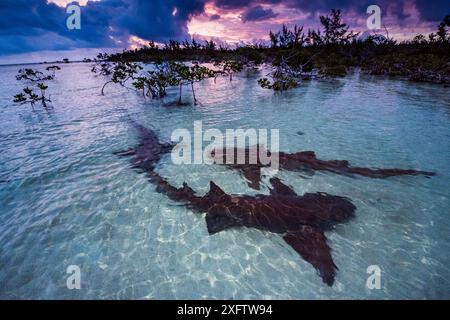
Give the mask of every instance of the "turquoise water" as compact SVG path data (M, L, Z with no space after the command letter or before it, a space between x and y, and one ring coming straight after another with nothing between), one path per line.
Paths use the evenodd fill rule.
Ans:
M0 298L65 299L78 298L165 299L230 298L234 299L423 298L450 298L450 94L448 88L365 76L356 72L344 79L305 83L299 88L279 95L259 88L256 82L258 74L241 74L231 83L224 79L197 84L198 106L176 107L176 89L161 101L147 100L123 88L108 87L106 98L99 94L104 79L91 75L89 65L65 64L50 88L53 107L48 113L37 106L34 112L30 106L14 106L10 98L21 89L14 76L19 66L0 67L0 94ZM129 117L157 129L163 139L168 140L173 130L179 128L193 129L193 120L202 120L205 128L280 128L280 150L288 152L314 150L321 159L345 159L358 166L411 168L437 172L436 177L396 177L383 180L360 177L352 178L319 171L313 175L281 171L278 175L300 193L322 191L351 198L357 207L356 218L327 233L333 257L339 268L334 286L327 287L309 264L299 257L278 235L251 229L230 230L211 236L207 232L204 218L158 194L144 176L132 170L127 159L115 157L113 153L133 146L138 139L127 121ZM209 180L213 180L228 193L255 193L237 173L220 166L195 165L175 166L167 154L158 166L158 171L177 186L185 181L201 194L207 192ZM382 269L380 290L366 289L366 270L369 265L377 265ZM79 265L81 272L81 290L68 290L66 268L70 265ZM187 91L184 100L191 99Z

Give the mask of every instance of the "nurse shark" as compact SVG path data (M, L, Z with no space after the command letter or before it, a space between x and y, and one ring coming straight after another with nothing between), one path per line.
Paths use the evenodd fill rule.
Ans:
M210 158L217 164L224 165L229 168L237 170L247 179L249 187L258 190L260 189L260 181L263 169L274 165L266 163L260 159L260 154L266 155L267 158L278 159L278 168L282 170L293 171L309 171L314 170L331 172L337 174L351 176L356 175L373 178L386 178L396 176L411 175L409 176L423 175L428 177L436 174L433 172L420 171L409 169L400 169L396 168L386 169L359 167L351 166L347 160L322 160L317 158L316 154L312 151L306 151L291 153L279 152L276 154L267 151L263 146L258 145L245 148L235 148L213 149L210 154ZM230 154L233 161L227 161ZM255 159L251 163L250 159Z
M185 182L182 187L176 187L155 171L155 166L164 154L170 152L172 145L160 142L157 136L153 131L138 124L133 123L139 134L139 142L137 146L129 150L116 154L129 157L133 167L137 168L146 173L151 183L155 185L157 191L165 195L173 201L181 203L195 212L204 214L208 231L210 235L232 228L254 228L265 231L280 234L286 243L294 249L304 260L308 262L317 270L323 281L329 286L333 285L337 269L331 254L331 249L327 243L325 232L332 230L335 225L347 221L353 217L356 208L349 199L324 193L307 193L303 195L299 195L290 187L281 182L278 178L270 179L271 187L270 194L246 195L234 195L226 193L211 180L209 192L204 195L199 195Z

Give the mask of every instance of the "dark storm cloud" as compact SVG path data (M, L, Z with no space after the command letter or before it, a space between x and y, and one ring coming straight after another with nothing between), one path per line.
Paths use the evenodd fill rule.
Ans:
M318 11L321 12L328 11L334 8L336 9L361 8L365 10L369 4L375 4L375 0L368 1L360 0L339 0L325 1L321 0L317 1L307 0L215 0L216 7L217 6L224 9L244 9L253 6L264 4L282 4L288 7L301 9L304 11L313 13ZM377 2L387 2L383 0Z
M167 40L168 38L181 39L188 37L187 28L187 22L191 16L202 13L204 9L205 0L192 0L188 1L182 0L177 0L173 1L168 0L150 1L128 0L129 8L124 12L120 13L120 17L117 22L117 27L126 29L132 34L145 39L149 39L159 41ZM175 16L173 13L175 8L177 8Z
M242 0L216 0L215 3L216 6L225 9L240 9L246 7L247 7L252 4L253 4L254 1Z
M279 14L277 14L271 9L265 9L261 6L257 5L259 6L252 7L247 9L242 15L242 20L243 22L252 21L261 21L276 17Z
M47 4L46 1L38 0L4 0L0 2L0 11L1 15L0 22L0 54L22 52L33 50L34 47L38 49L45 49L57 39L59 44L64 43L70 45L74 43L70 40L60 36L65 25L65 18L61 8L53 4Z
M379 5L384 13L389 9L397 19L398 26L409 19L404 7L414 3L424 21L440 22L445 15L450 13L449 0L400 0L396 1L384 0L334 0L330 1L320 0L315 1L309 0L147 0L111 0L91 1L81 8L81 30L68 31L66 27L67 16L65 9L44 0L0 0L0 54L16 53L41 50L99 47L127 46L127 40L131 34L147 40L164 41L170 39L183 39L188 37L187 23L191 17L204 12L205 3L212 3L221 9L242 11L242 22L268 19L275 16L277 10L260 5L273 5L282 4L288 8L297 8L305 12L314 14L327 12L333 8L340 8L346 12L353 11L365 16L368 5L375 4ZM216 15L211 15L210 20L226 19Z
M224 9L239 9L243 10L249 7L262 4L282 4L291 8L296 8L308 13L327 12L333 9L352 10L365 14L366 10L369 5L379 5L383 12L387 12L388 7L395 9L392 13L400 19L406 18L403 12L403 7L411 3L415 3L423 21L440 21L446 14L450 14L450 0L413 0L409 1L403 0L337 0L326 1L320 0L316 1L308 0L214 0L217 7Z
M416 0L416 5L418 8L422 18L427 21L441 21L446 15L450 14L450 0L435 0L431 1L427 0Z
M98 47L125 46L129 35L134 35L148 40L163 41L169 39L183 39L188 37L187 28L187 23L191 16L202 13L206 0L165 0L153 1L131 0L104 0L96 2L91 1L81 8L81 30L75 30L69 31L66 27L66 20L68 16L63 8L43 0L0 0L0 54L16 53L39 50L69 49L79 47Z

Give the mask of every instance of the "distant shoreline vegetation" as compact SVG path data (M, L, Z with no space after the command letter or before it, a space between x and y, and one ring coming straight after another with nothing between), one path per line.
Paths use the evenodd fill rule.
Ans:
M341 10L332 10L330 14L319 18L323 28L306 30L296 25L291 30L285 26L278 32L270 32L270 47L259 44L247 45L231 49L216 43L212 40L201 43L195 40L180 42L172 40L168 42L161 48L153 42L141 48L110 55L106 54L99 56L99 60L111 62L132 62L155 63L163 61L189 61L208 62L227 61L238 62L245 66L266 63L272 65L275 69L271 77L260 80L261 86L274 90L295 87L299 80L316 76L343 77L351 67L359 67L363 72L373 75L399 76L412 81L429 82L439 84L450 84L450 37L448 29L450 25L450 15L447 15L437 27L437 31L427 37L420 34L408 41L398 42L391 38L386 29L385 35L377 34L369 35L364 39L358 38L359 34L349 30L348 26L341 21ZM277 75L284 79L283 83L277 83Z
M283 91L298 87L304 81L320 78L344 77L351 68L360 68L365 74L398 77L411 81L450 85L450 15L445 16L435 32L426 37L420 34L408 41L398 42L390 37L385 27L386 35L376 34L369 35L364 39L342 22L341 11L332 9L330 14L319 17L322 28L305 30L296 24L291 30L284 25L278 32L270 32L270 45L255 44L231 48L219 45L212 40L201 42L195 40L180 42L171 39L161 48L153 42L139 49L129 50L114 54L100 53L94 60L84 59L84 63L92 63L92 72L106 79L101 91L104 96L107 85L114 84L131 89L147 97L154 99L166 96L168 87L179 87L178 105L183 105L182 94L184 86L190 87L194 104L197 104L194 84L208 78L226 77L233 82L233 75L245 69L257 69L263 64L269 67L270 72L257 80L261 88L276 91ZM40 95L27 86L14 97L14 102L22 104L29 103L33 106L37 102L41 102L45 108L50 100L45 91L48 87L43 80L54 80L54 71L51 79L43 79L32 81L20 74L43 76L39 71L30 69L19 70L17 80L24 80L28 83L36 82ZM153 64L152 71L144 71L140 63ZM71 63L67 58L60 63ZM204 63L210 63L213 67L206 67Z

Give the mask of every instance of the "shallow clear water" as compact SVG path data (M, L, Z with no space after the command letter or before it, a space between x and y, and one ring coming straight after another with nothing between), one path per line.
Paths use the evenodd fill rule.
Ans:
M161 101L146 100L129 91L111 86L105 98L99 94L103 79L91 75L89 65L65 64L50 88L54 108L48 112L11 104L11 97L21 89L14 77L18 67L0 67L0 298L148 298L152 299L215 298L272 298L276 299L331 298L450 298L450 94L448 88L364 76L357 73L340 80L311 82L284 94L276 94L259 88L256 81L258 75L240 75L231 83L223 79L197 84L198 106L175 107L176 89ZM129 117L159 130L160 136L167 141L175 128L193 129L193 120L203 120L204 127L229 128L280 128L281 151L314 150L321 159L348 159L353 165L420 169L437 172L436 177L397 177L386 179L353 178L321 172L310 175L282 171L279 176L294 187L298 193L322 191L351 198L357 207L356 218L327 233L334 260L339 268L334 286L327 287L309 264L284 243L279 235L248 229L229 230L209 237L202 217L156 193L145 176L132 170L127 159L115 157L113 153L133 146L138 139L127 122ZM200 193L205 193L211 179L229 193L255 193L237 173L218 166L196 165L175 166L167 155L158 166L158 171L177 186L185 181ZM367 267L375 264L381 267L382 290L366 289ZM66 269L70 264L81 267L81 290L68 290Z

